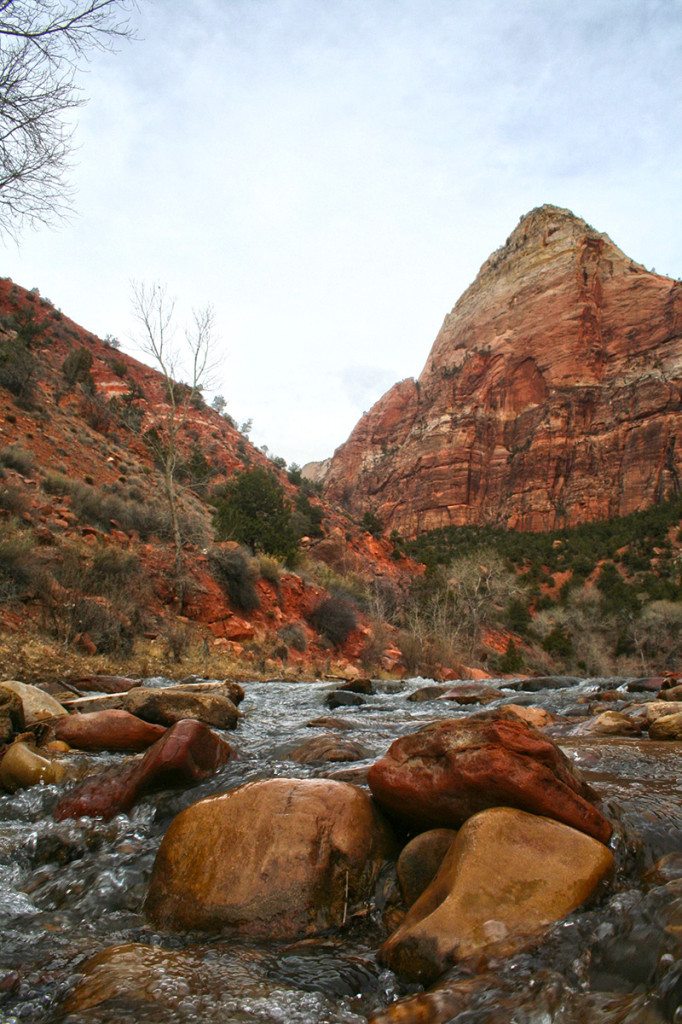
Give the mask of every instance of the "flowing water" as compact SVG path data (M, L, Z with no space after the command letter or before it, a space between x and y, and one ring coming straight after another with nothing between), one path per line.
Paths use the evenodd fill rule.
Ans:
M342 736L363 743L372 757L351 765L301 766L287 759L287 751L325 730L308 727L309 720L330 713L324 704L331 684L255 683L245 685L244 717L229 738L240 756L199 787L147 797L127 815L105 823L91 819L54 823L50 813L65 786L38 786L0 799L0 1024L119 1024L200 1022L204 1024L361 1024L402 996L417 992L376 963L375 950L385 937L379 915L354 924L345 932L297 944L243 945L224 936L155 934L140 912L158 844L174 815L189 804L247 781L277 776L300 777L330 776L363 783L362 770L396 738L436 719L457 717L481 710L445 702L411 703L405 698L428 680L380 684L364 705L330 712L353 724ZM619 869L614 883L598 902L558 923L535 949L489 966L486 975L471 979L451 970L447 984L465 990L438 1019L467 1024L657 1024L682 1021L682 785L679 780L679 744L636 739L578 738L557 727L554 737L600 794L611 817L620 823L614 843ZM116 969L109 971L113 998L98 1006L65 1016L61 1007L85 960L99 950L126 942L158 947L154 963L131 951L123 982L116 990ZM623 682L589 680L527 694L501 690L500 702L534 704L562 714L585 714L585 697ZM113 755L69 755L72 762L102 768L121 759ZM649 871L661 856L676 853L665 876ZM432 1020L414 1010L400 1020Z

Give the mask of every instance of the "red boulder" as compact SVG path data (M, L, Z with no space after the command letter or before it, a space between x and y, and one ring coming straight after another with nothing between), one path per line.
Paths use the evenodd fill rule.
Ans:
M56 739L63 741L73 748L90 751L143 751L162 737L166 731L166 727L149 723L124 710L102 710L104 711L72 715L57 720L54 729Z
M435 723L392 743L386 755L369 768L368 781L375 798L382 808L411 828L455 827L481 810L497 806L514 807L558 820L603 842L608 842L613 827L590 801L592 794L556 745L525 722L491 713Z
M232 754L232 747L208 727L195 720L182 720L169 728L141 759L92 777L65 796L55 808L54 815L57 820L80 817L99 817L108 820L117 814L127 812L145 792L195 783L207 777L228 761Z

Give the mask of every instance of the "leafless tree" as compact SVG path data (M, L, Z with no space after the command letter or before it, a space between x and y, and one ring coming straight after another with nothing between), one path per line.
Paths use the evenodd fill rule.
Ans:
M130 35L129 16L136 0L0 0L0 232L15 237L23 226L52 223L69 211L72 193L65 179L72 145L72 130L67 121L68 112L83 103L76 81L78 72L92 50L112 48L118 40Z
M140 332L138 341L142 349L153 361L163 378L165 406L149 438L157 462L161 470L175 549L175 562L178 575L181 569L183 539L178 511L177 474L181 457L180 434L190 411L200 397L203 390L211 387L215 366L212 361L215 338L215 313L210 305L193 312L193 323L184 330L184 343L178 343L174 299L169 296L164 285L132 282L133 313Z

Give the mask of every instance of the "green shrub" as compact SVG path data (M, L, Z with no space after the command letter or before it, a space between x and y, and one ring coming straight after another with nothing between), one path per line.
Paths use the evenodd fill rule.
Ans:
M216 509L214 519L217 538L221 540L232 539L248 546L253 552L262 551L268 554L277 555L287 560L295 556L297 549L297 538L292 525L291 509L286 501L283 488L273 473L259 467L251 470L242 471L214 494L213 501Z
M282 568L280 563L273 557L266 555L261 555L257 558L261 577L272 585L277 589L279 589L281 578Z
M26 345L17 340L8 339L0 341L0 385L10 392L16 399L19 405L28 409L32 408L35 394L35 387L38 375L38 365L35 358Z
M563 658L570 658L574 652L573 640L568 632L561 624L557 624L543 640L541 645L544 650L551 655Z
M504 655L498 658L496 664L496 670L505 674L517 672L521 670L523 666L523 657L510 637Z
M22 475L29 476L33 471L35 466L34 454L18 445L10 445L0 449L0 464L6 467L14 469Z
M362 529L371 534L373 537L378 538L383 534L383 526L380 519L373 511L366 511L363 516L360 524Z
M0 482L0 510L19 516L28 508L28 501L25 492L14 486L5 482Z
M308 620L315 630L336 647L340 647L357 626L357 619L356 610L349 600L335 596L329 596L316 605L310 614Z
M92 379L90 373L93 363L93 357L90 351L83 347L72 349L66 357L61 367L63 375L66 381L70 386L74 386L78 382L87 382Z
M307 648L307 639L303 626L295 623L290 623L280 628L277 635L286 646L300 653L304 653Z
M209 564L214 577L237 609L247 613L255 610L261 605L255 585L258 575L257 563L246 553L240 550L215 547L208 552Z

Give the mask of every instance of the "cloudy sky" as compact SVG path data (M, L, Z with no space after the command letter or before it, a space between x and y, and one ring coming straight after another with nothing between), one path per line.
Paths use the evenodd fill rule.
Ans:
M75 214L68 223L2 243L2 275L39 290L70 316L99 335L115 334L133 354L130 279L166 282L182 314L211 302L218 318L220 363L216 388L237 420L254 419L254 441L296 463L324 457L344 440L360 415L396 380L419 373L443 318L491 251L502 244L522 214L545 201L570 208L610 236L633 258L672 276L682 276L682 0L325 0L142 0L134 18L137 40L94 59L81 82L89 103L78 112Z

